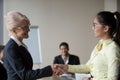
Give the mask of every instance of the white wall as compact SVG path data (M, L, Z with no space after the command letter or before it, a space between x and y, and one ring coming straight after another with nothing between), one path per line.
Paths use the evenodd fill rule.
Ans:
M117 1L119 0L104 0L104 10L110 11L114 12L117 11Z
M97 41L93 34L92 29L92 23L95 16L99 11L104 10L104 0L4 0L4 14L11 10L17 10L28 16L30 20L32 25L36 25L39 26L40 29L42 53L43 58L43 62L41 65L41 66L45 66L52 63L54 56L58 55L59 53L58 45L63 41L65 41L69 43L70 47L70 53L78 55L80 57L81 63L84 63L89 59L91 52ZM6 29L4 26L4 42L5 44L8 40L8 34Z

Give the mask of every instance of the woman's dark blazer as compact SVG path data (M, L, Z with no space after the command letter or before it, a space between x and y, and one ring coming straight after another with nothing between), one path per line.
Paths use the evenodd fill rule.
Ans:
M45 77L52 76L52 72L53 74L51 67L52 66L43 67L45 68L33 70L32 67L33 69L33 62L32 58L30 54L26 48L22 46L20 46L12 39L10 39L6 45L3 52L4 52L4 59L3 57L4 61L5 67L7 71L8 79L9 80L35 80L39 78Z

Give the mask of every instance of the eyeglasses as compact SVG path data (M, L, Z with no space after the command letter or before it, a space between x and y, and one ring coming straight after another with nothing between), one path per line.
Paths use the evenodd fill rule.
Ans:
M17 29L29 30L30 30L29 26L26 26L22 27L18 27Z
M99 28L101 28L103 25L95 23L93 23L92 29Z

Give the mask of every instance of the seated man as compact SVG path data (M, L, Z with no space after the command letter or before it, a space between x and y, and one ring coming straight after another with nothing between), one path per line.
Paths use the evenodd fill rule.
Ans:
M79 57L76 56L69 53L69 47L68 43L64 42L62 42L59 46L61 52L62 53L54 58L54 62L52 63L57 64L66 64L75 65L79 65L80 64Z
M2 45L0 45L0 80L7 80L7 73L5 67L4 69L2 58L3 60L3 50L4 46Z

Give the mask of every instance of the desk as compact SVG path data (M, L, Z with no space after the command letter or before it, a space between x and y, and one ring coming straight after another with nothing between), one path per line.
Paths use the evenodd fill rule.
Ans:
M90 74L81 74L77 73L76 72L75 77L71 76L67 75L69 76L65 75L67 76L60 76L58 77L59 76L54 76L46 78L40 79L41 80L81 80L85 77L90 77Z

